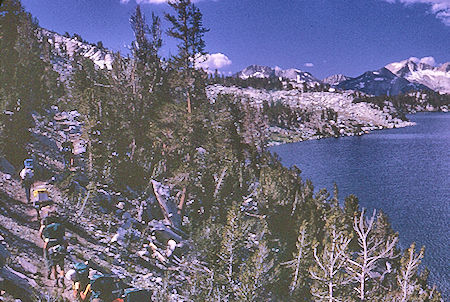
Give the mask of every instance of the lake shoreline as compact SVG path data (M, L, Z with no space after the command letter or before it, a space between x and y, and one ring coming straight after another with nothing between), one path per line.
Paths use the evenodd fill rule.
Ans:
M394 129L415 126L417 123L409 121L395 122L391 122L386 126L369 126L361 127L361 131L345 131L341 133L329 133L314 135L302 135L301 129L293 130L295 129L286 129L278 127L269 127L270 136L269 141L267 145L268 148L285 144L301 142L331 138L351 137L356 136L361 136L372 133L373 131L390 129ZM418 111L414 110L406 114L408 115L420 113L448 113L448 111L442 110L422 110Z
M360 206L369 210L381 209L389 216L392 228L400 233L400 246L407 248L413 242L426 247L426 255L422 264L430 269L430 280L437 285L444 298L450 298L450 271L448 267L449 251L447 247L450 228L447 222L450 214L450 181L448 177L450 152L450 113L443 111L423 111L408 114L408 118L417 126L400 128L390 131L374 131L369 135L358 138L344 137L338 140L317 140L311 139L308 143L286 144L270 147L269 151L278 155L283 165L287 167L296 166L300 168L302 177L311 180L316 189L324 188L332 192L334 183L338 185L340 200L352 193L359 198Z

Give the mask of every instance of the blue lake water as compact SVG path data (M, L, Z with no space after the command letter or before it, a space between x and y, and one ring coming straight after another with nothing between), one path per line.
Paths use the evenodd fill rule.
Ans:
M389 215L392 226L400 234L400 246L404 248L409 246L412 242L416 242L418 247L426 245L426 254L423 262L430 270L430 280L437 285L446 298L450 298L450 117L450 113L420 113L409 116L410 120L416 122L416 126L403 128L377 131L367 135L356 137L333 138L281 145L270 148L271 151L277 153L285 166L297 165L302 171L302 178L312 180L316 189L325 188L332 192L334 181L338 185L340 201L350 194L354 194L359 198L361 206L370 209L381 209Z

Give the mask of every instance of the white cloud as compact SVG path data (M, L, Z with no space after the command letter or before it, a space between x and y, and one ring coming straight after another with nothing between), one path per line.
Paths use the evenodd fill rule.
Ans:
M202 68L207 71L213 72L217 69L219 69L232 64L232 61L224 54L220 53L217 53L213 54L207 54L198 58L196 65L197 68Z
M430 57L424 57L420 59L420 63L424 63L432 66L436 66L436 62L434 58L435 57L428 56Z
M406 5L416 4L419 3L426 4L430 5L430 12L436 15L436 17L442 21L446 26L450 26L450 0L382 0L389 3L402 3Z
M314 67L314 64L310 62L308 62L303 65L306 67Z
M410 57L409 60L415 62L415 63L419 63L420 61L420 59L416 57Z
M430 56L428 56L420 59L416 57L410 57L409 60L415 62L416 64L420 63L424 63L428 65L435 66L437 66L437 64L434 57Z

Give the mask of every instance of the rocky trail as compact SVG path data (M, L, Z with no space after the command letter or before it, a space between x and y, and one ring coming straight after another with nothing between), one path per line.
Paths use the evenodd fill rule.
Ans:
M29 148L39 166L39 173L33 187L46 188L53 203L41 209L41 218L49 211L57 211L65 217L66 237L69 244L65 261L65 271L69 270L75 262L89 261L90 268L99 272L116 274L125 284L131 287L154 289L161 285L162 275L166 271L172 271L178 280L186 279L181 259L168 259L165 254L165 242L156 242L147 249L143 247L152 231L152 227L144 225L136 220L138 204L102 188L91 190L86 189L87 180L83 173L84 167L83 155L85 149L81 131L82 123L78 121L79 113L58 113L55 108L51 119L47 116L35 115L34 140ZM21 184L17 173L21 168L11 167L3 158L0 170L0 247L6 248L5 257L6 266L0 260L0 301L54 301L73 301L70 281L65 280L65 288L55 287L55 280L49 280L42 250L43 242L38 233L40 225L35 208L26 201L25 191ZM67 136L73 142L76 159L76 169L66 170L60 146ZM162 234L166 232L170 234L165 240L173 235L181 242L181 237L170 230L169 226L157 221L152 221ZM113 208L105 214L103 207L98 207L95 203L105 204ZM89 195L95 190L95 197ZM63 184L68 179L69 185Z

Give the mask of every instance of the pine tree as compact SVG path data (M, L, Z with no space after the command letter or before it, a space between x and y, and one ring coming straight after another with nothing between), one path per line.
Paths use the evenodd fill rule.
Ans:
M199 79L199 74L195 69L195 64L205 53L205 42L203 38L204 34L209 31L203 25L202 14L198 8L189 0L172 0L168 3L175 11L175 15L165 14L166 19L170 22L171 26L167 32L169 36L179 40L178 49L178 55L173 58L181 79L178 83L183 89L183 96L186 100L188 113L192 113L192 98L195 97L194 93L201 82Z
M271 254L265 237L266 227L263 225L259 227L263 230L257 235L259 239L257 243L256 251L254 251L252 256L247 260L241 269L239 275L239 285L236 290L237 291L236 296L239 301L265 301L270 297L269 286L276 278L273 271L274 265L274 260Z
M219 256L220 260L218 264L223 277L217 276L223 280L220 281L224 286L225 292L229 295L233 295L236 286L238 286L238 280L240 266L242 263L244 248L248 239L248 231L249 225L244 220L238 204L235 202L228 212L227 221L223 233L221 248L219 252Z
M132 52L134 60L133 72L132 81L134 92L142 103L142 99L148 97L148 93L154 92L157 87L161 85L162 73L161 60L158 53L162 45L160 18L153 14L152 15L152 24L150 28L146 22L145 17L142 13L139 4L136 8L135 12L129 20L135 36L135 40L132 44ZM148 103L153 100L145 99ZM144 111L140 113L143 115ZM151 104L145 104L148 106Z
M57 97L55 93L57 85L57 78L49 63L42 60L43 50L37 36L38 26L36 21L32 19L31 15L25 12L18 0L5 0L0 9L0 109L12 113L3 120L1 136L3 151L8 159L15 165L19 165L25 157L29 156L27 152L27 146L31 138L29 130L33 122L31 112L35 110L39 111L49 104L49 100L54 101Z
M390 239L386 241L378 239L374 234L375 226L375 211L370 219L367 219L364 215L365 211L362 210L360 217L354 217L354 227L360 248L355 259L349 258L347 260L349 264L346 268L352 276L353 280L356 284L355 288L354 288L358 295L359 301L370 301L373 296L375 287L373 283L375 282L371 277L372 272L376 269L381 259L385 259L393 256L394 247L397 241L396 237Z
M415 243L413 243L405 252L401 260L401 265L400 270L397 277L398 284L400 288L400 293L398 299L398 301L404 302L413 300L416 301L418 300L418 293L419 295L417 280L418 275L417 274L419 266L424 255L424 248L423 246L417 255L415 249Z
M305 220L300 227L298 236L296 244L296 249L291 260L282 264L287 266L290 270L292 275L292 279L289 290L291 296L295 297L296 296L305 297L309 291L309 274L308 269L312 263L311 259L312 255L312 247L317 243L308 235L308 224Z
M348 275L344 273L344 269L348 255L347 247L350 242L350 239L344 237L341 232L337 232L335 228L332 228L327 242L320 255L318 254L316 246L313 252L316 266L310 270L311 278L316 281L313 284L311 289L316 301L327 301L331 302L340 301L345 297L345 291L343 295L343 287L349 283L350 279Z
M121 98L127 99L127 107L127 116L123 119L131 139L128 152L129 157L126 163L133 166L141 166L148 169L154 165L157 156L153 150L155 149L155 132L156 123L161 107L166 101L168 93L165 83L165 73L163 69L159 51L162 45L160 18L153 14L151 26L146 23L145 17L142 13L139 4L130 19L130 23L135 36L135 40L132 44L132 53L133 57L129 62L121 60L123 68L116 73L124 75L120 77L126 78L129 72L128 68L131 68L131 76L127 80L132 89L131 93L124 91L125 95Z

